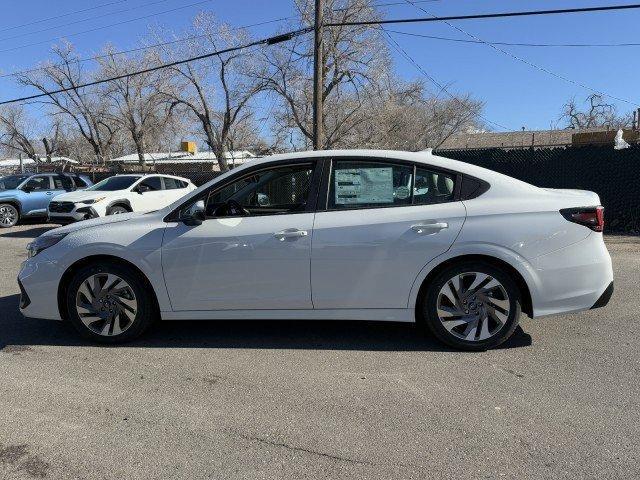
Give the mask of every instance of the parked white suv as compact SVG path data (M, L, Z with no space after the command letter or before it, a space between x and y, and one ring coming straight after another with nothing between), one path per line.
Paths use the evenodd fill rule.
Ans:
M54 223L66 223L109 215L120 214L130 212L146 212L161 209L197 188L189 179L166 175L118 175L107 178L96 184L82 191L76 191L56 196L55 201L50 202L48 209L48 220Z

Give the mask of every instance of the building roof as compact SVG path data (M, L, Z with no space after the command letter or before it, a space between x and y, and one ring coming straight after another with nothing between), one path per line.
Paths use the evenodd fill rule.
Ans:
M9 159L0 160L0 167L16 167L20 166L20 158L7 158ZM67 163L78 164L79 162L70 158L66 157L51 157L51 163ZM23 165L30 165L35 163L34 159L28 158L23 158L22 161ZM46 161L46 157L42 156L40 164L47 164L50 163Z
M159 163L218 163L214 153L209 151L199 152L192 154L185 152L179 151L177 152L166 152L144 153L145 162L150 164ZM248 159L256 158L256 155L249 151L245 150L237 151L225 152L225 158L230 161L234 160L240 163ZM131 163L139 163L138 153L134 153L109 160L112 162Z

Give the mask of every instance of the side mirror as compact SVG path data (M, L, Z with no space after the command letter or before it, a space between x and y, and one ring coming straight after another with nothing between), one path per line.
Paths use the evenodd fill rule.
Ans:
M191 226L197 226L202 224L206 217L205 212L205 205L203 200L198 200L184 211L181 217L182 222L186 225Z
M146 185L138 185L138 186L136 189L136 190L138 194L142 194L147 192L150 191L150 187L149 187Z
M33 190L33 188L29 186L25 186L21 189L26 193L31 193Z

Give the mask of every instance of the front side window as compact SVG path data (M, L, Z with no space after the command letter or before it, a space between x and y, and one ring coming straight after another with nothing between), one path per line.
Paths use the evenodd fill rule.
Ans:
M86 190L95 191L114 191L123 190L129 188L141 177L137 176L114 176L105 179L90 187Z
M331 175L328 207L332 209L349 208L357 208L410 205L412 201L413 167L381 162L339 160L334 162Z
M23 188L30 191L38 191L51 190L50 177L48 176L36 176L29 179L26 183Z
M157 191L162 190L162 186L161 179L160 177L149 177L147 178L146 178L140 182L139 186L146 187L150 191Z
M261 215L300 212L305 210L309 195L313 171L313 164L303 164L262 170L234 182L217 191L211 193L207 201L207 216L225 216L226 206L231 201L236 203L251 215Z
M88 186L87 182L81 177L79 176L74 176L74 178L73 179L77 188L84 188Z

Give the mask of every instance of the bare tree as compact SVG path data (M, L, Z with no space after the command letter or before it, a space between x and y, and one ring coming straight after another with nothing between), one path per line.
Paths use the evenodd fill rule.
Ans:
M92 90L80 88L78 86L94 79L93 74L85 70L79 56L75 53L71 44L66 43L53 49L57 62L48 62L39 69L17 75L17 79L20 84L33 88L47 96L37 102L50 107L50 114L54 117L63 117L72 123L91 147L98 162L103 162L110 156L110 147L115 135L117 127L110 120L108 113L109 106L106 98L92 86ZM61 93L49 93L61 89L67 89Z
M234 132L245 131L254 118L250 102L264 87L256 77L247 74L259 70L256 65L257 57L243 50L215 55L207 59L171 67L172 79L171 84L161 86L159 90L173 109L180 108L194 116L200 126L205 141L214 153L223 172L229 170L226 154L229 144L239 144L238 139L234 137ZM184 44L179 51L164 50L162 57L165 62L188 54L194 56L243 44L249 42L249 36L245 31L217 23L210 14L202 13L194 20L191 35L199 38L190 41L185 53Z
M630 114L618 116L616 107L611 104L605 103L601 95L594 93L586 98L585 102L587 106L586 110L581 109L575 98L570 99L563 107L563 111L560 119L567 121L567 127L579 129L601 127L613 129L628 127L631 125L632 119Z
M44 147L45 157L49 163L53 154L58 153L60 147L61 129L61 124L58 120L43 129L39 128L38 123L32 117L28 115L23 105L10 105L0 111L0 146L11 152L23 154L37 162L41 161L38 146L40 136Z
M169 121L170 115L162 92L165 88L168 76L166 71L160 70L129 77L119 78L108 83L105 88L103 94L109 101L110 107L108 113L112 121L129 134L141 165L145 164L145 155L149 143L163 133ZM99 77L104 78L114 78L135 70L145 70L155 65L155 56L147 54L139 58L127 57L115 54L113 47L108 46L99 60L100 66Z
M368 120L364 113L371 95L377 90L376 86L391 73L391 62L386 45L377 32L366 26L337 26L324 28L323 40L323 64L322 68L323 84L324 122L322 126L325 149L344 142L354 128ZM312 142L312 103L313 99L312 82L313 51L312 36L301 36L279 46L264 50L263 56L269 67L268 73L261 78L280 101L274 116L274 134L278 137L290 137L287 132L296 131L300 136L299 141L307 148ZM326 0L324 18L326 23L339 23L380 18L371 0ZM295 5L301 21L293 27L299 28L314 25L314 0L296 0Z

